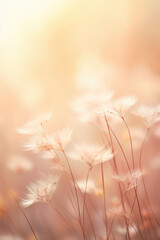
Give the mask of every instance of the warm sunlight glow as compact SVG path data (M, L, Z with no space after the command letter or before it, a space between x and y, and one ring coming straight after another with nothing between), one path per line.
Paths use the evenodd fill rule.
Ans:
M0 157L0 240L160 240L160 195L159 191L160 161L160 32L160 1L146 0L133 1L128 0L0 0Z

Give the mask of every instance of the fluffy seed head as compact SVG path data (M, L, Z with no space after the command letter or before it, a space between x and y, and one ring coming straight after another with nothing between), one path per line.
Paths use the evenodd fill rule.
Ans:
M31 183L29 187L28 185L28 192L25 199L23 199L21 203L23 207L27 207L35 203L40 202L46 202L46 203L50 201L55 190L56 190L59 180L60 176L58 175L54 176L50 175L43 178L44 179L39 180L35 183Z
M81 161L87 163L91 169L96 165L102 163L100 162L105 162L111 160L113 158L113 154L111 149L110 148L106 150L104 147L98 146L91 146L84 145L80 146L75 146L75 148L69 155L73 160L77 161Z
M20 134L24 134L31 135L38 134L38 135L42 133L42 124L46 123L50 120L53 115L52 113L46 113L48 114L44 114L36 118L31 121L27 122L22 128L18 129L18 131Z
M138 99L134 96L127 96L129 97L124 97L116 101L115 102L113 105L113 113L121 117L124 117L127 112L134 106L137 100Z
M138 107L133 113L137 116L144 120L148 128L150 127L159 121L160 121L160 105L153 107L148 106L144 105L142 105Z
M122 182L126 185L125 186L126 191L127 191L135 187L136 187L140 180L141 180L142 176L143 173L138 169L138 170L129 171L126 175L121 176L117 175L113 176L117 181Z

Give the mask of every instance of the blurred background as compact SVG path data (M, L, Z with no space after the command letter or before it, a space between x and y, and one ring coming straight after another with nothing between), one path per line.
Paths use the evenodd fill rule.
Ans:
M13 224L16 210L12 207L10 191L18 195L24 194L25 185L30 179L30 175L37 179L38 170L33 171L33 165L45 167L46 163L39 162L38 157L33 154L24 152L22 148L23 138L17 134L17 130L23 123L42 112L53 111L55 116L53 129L59 128L72 122L72 114L69 106L71 101L81 93L89 88L94 91L103 85L109 91L113 91L115 96L120 96L132 94L137 96L141 102L149 104L159 104L160 95L160 0L50 0L0 0L0 120L0 164L1 168L0 179L0 234L9 234L14 232ZM25 159L28 171L23 172L23 166L15 168L15 162ZM20 212L16 217L19 225L22 217ZM10 211L10 217L5 213Z

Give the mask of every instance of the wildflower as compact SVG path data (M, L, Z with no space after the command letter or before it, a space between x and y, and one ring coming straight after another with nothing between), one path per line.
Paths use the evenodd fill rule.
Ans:
M111 149L110 148L106 150L103 148L99 146L88 146L85 145L81 146L75 146L75 151L71 152L69 155L73 160L78 161L86 162L89 166L91 169L96 165L102 162L105 162L111 160L113 158L113 154Z
M108 102L112 96L112 93L104 92L103 93L95 95L94 96L89 94L75 100L71 105L72 109L78 114L79 114L79 119L83 122L91 122L100 114L98 114L101 110L102 112L102 107L106 106L108 103Z
M42 152L49 151L53 149L52 145L47 139L42 136L38 136L30 138L29 138L24 145L25 150L29 151L31 150L37 153L40 152Z
M22 200L22 203L21 203L23 207L27 207L35 203L40 202L44 202L48 203L51 199L53 194L57 187L59 180L60 176L58 175L54 176L50 175L42 179L37 181L36 183L32 183L28 188L28 193L26 194L26 198Z
M112 113L121 117L124 117L127 112L134 106L137 100L138 99L134 96L127 96L129 97L124 97L116 101L115 102L113 105L112 109L110 110Z
M94 160L94 164L93 165L99 164L99 163L108 161L112 159L113 159L113 154L111 148L110 148L106 150L101 150L103 151L99 154L97 154Z
M54 134L52 138L52 136L48 138L50 139L49 140L53 148L53 149L57 150L62 151L66 145L70 140L71 139L72 131L70 128L65 128L63 129L58 132Z
M24 146L26 150L33 150L36 152L43 152L52 151L54 155L54 150L57 150L62 151L66 145L69 141L71 137L72 131L71 129L67 128L68 129L63 129L56 133L55 132L53 136L46 136L44 137L43 135L35 136L31 138L29 138L28 142L26 142Z
M51 118L53 114L52 113L48 113L44 115L39 116L41 117L36 118L31 121L27 122L22 128L18 129L18 132L22 134L26 134L29 135L38 134L38 135L43 133L42 124L47 123Z
M119 175L115 175L113 176L117 181L122 182L125 186L126 191L128 191L133 188L136 187L142 176L142 172L139 170L132 170L134 171L130 171L125 175L121 176Z
M150 127L159 121L160 121L160 107L159 105L154 107L147 106L143 105L141 105L137 110L133 112L134 114L144 120L146 125L147 125L148 129Z

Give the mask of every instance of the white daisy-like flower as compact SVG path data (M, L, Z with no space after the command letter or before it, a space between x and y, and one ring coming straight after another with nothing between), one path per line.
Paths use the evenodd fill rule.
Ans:
M51 199L53 194L57 187L60 177L59 175L55 175L55 176L50 175L43 178L44 179L39 180L35 183L31 183L29 187L28 185L28 193L26 194L26 198L22 200L21 204L23 207L27 207L35 203L40 202L44 202L48 203Z

